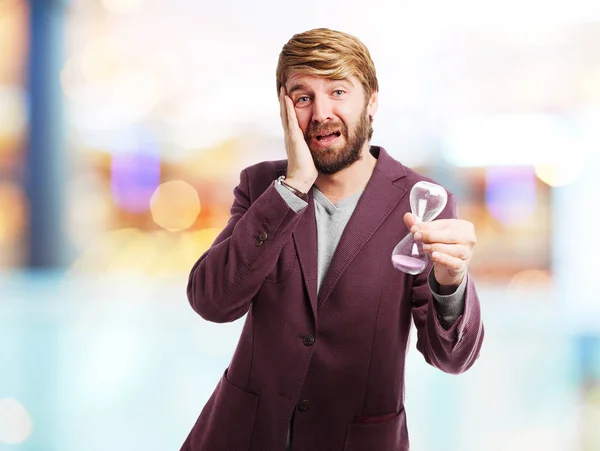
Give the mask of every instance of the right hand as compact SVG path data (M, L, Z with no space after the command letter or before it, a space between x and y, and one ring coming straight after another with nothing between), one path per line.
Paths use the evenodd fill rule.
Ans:
M286 179L286 183L304 193L308 192L314 183L318 175L310 150L304 138L304 135L298 123L292 99L287 94L285 87L281 87L279 99L280 103L280 114L284 131L285 144L288 162Z

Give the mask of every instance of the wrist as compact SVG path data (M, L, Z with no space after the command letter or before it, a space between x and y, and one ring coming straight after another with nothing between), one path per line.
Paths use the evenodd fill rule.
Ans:
M291 185L286 181L286 177L283 175L276 179L276 183L282 186L288 190L296 196L306 202L310 201L309 200L307 192L304 192Z
M438 286L438 291L440 295L449 295L455 293L458 288L462 283L464 279L465 275L465 274L459 277L454 280L443 280L441 284L434 274L434 278Z
M303 178L291 176L289 177L283 177L284 185L287 185L292 188L304 194L308 193L314 183L314 180Z
M449 295L455 293L458 288L460 285L460 283L456 283L458 284L446 285L438 284L438 288L440 296L441 295Z
M433 274L433 280L436 282L438 294L445 295L453 294L458 288L462 283L467 274L466 270L458 274L453 274L437 273L434 269Z

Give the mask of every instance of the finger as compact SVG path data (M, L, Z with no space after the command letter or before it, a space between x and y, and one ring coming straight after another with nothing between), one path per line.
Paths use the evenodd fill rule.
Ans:
M280 110L280 116L284 130L287 126L286 121L287 117L285 101L285 88L283 85L280 90L279 96Z
M282 124L286 141L291 141L303 138L302 132L299 126L292 99L288 96L284 87L282 87L280 98L280 111Z
M457 219L451 218L453 219L438 219L428 222L424 222L420 224L421 228L428 230L439 230L449 228L456 228L462 226L461 222L464 222Z
M286 109L287 119L288 131L296 133L301 130L300 129L298 121L292 100L289 96L285 95L285 103Z
M419 230L432 230L455 229L463 229L467 228L467 221L463 221L455 218L448 219L438 219L433 221L425 222L418 222L412 231L413 233Z
M435 230L427 230L420 228L414 235L414 240L432 244L434 243L451 244L466 244L463 238L463 234L459 231L453 229Z
M475 229L473 223L456 218L449 219L440 219L429 222L417 224L420 230L439 230L450 229L458 231L463 235L468 242L476 243Z
M423 230L418 223L419 230L415 234L415 240L432 244L436 243L449 244L457 244L464 245L472 249L478 242L473 230L467 230L452 228L454 229L434 230Z
M423 246L424 251L430 254L437 252L449 255L453 257L458 258L464 261L468 261L472 255L472 251L470 247L464 245L456 244L447 244L437 243L429 244L425 243Z
M442 265L443 266L458 274L466 269L466 265L465 261L459 258L452 256L448 254L436 251L432 253L431 258L434 264Z

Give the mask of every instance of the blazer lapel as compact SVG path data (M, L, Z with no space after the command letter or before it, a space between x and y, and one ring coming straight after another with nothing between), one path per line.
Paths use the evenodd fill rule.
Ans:
M322 308L345 271L359 252L408 191L408 187L393 183L406 174L405 169L400 163L391 158L383 149L375 147L371 150L378 158L378 162L369 182L344 230L320 289L318 297L318 309ZM314 215L314 205L312 209Z
M293 237L302 272L304 277L304 280L309 297L312 311L315 319L317 311L317 266L318 262L317 247L317 233L314 200L311 190L309 193L309 202L307 208L296 229L293 233Z

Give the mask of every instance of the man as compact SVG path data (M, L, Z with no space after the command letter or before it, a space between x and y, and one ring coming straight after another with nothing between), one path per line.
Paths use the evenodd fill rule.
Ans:
M408 192L423 177L390 157L383 148L370 146L372 119L378 108L378 86L374 66L367 48L354 36L326 29L318 29L295 35L282 49L276 73L287 160L261 163L243 170L227 226L191 270L187 294L193 309L209 322L233 321L247 314L238 346L229 365L183 445L182 451L402 451L410 449L404 409L404 367L412 320L418 329L417 347L428 363L448 373L460 373L472 366L479 354L484 334L477 294L467 271L476 240L473 224L456 218L455 198L449 193L447 207L435 222L418 224L410 213ZM424 273L415 277L398 271L391 265L391 251L409 229L422 242L432 261Z

